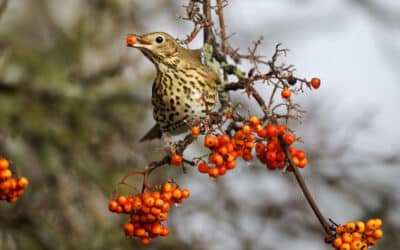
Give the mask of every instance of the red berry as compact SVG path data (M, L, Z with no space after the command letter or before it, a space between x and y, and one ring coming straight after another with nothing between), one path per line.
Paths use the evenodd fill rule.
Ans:
M178 155L179 154L175 154L173 155L172 155L171 159L171 163L176 166L180 166L182 164L183 160L182 156Z
M310 82L312 87L315 89L317 89L321 86L320 85L321 82L319 78L313 77L315 78L312 78Z
M198 126L194 126L191 128L191 132L193 136L198 136L200 133L200 128Z
M208 173L209 169L209 167L207 163L203 162L201 162L198 166L198 171L201 173Z
M284 136L284 140L286 144L290 145L294 143L296 139L295 136L291 134L288 134Z
M286 99L289 99L291 95L291 93L290 89L285 87L282 91L281 94L282 97Z

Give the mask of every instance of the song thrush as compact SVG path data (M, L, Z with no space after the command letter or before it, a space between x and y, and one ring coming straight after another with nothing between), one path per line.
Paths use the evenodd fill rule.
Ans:
M157 72L152 88L152 96L153 114L156 124L140 141L161 138L163 133L178 134L187 131L194 119L201 119L205 117L207 107L210 111L215 105L217 96L217 85L220 81L219 75L210 68L202 64L201 57L201 50L192 50L181 47L175 39L169 34L162 32L155 32L139 36L137 35L128 35L127 40L127 45L138 49L155 65Z

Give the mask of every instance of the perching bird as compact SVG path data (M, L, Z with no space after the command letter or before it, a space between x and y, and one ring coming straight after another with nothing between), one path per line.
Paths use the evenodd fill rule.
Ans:
M210 110L215 106L217 95L217 86L220 82L219 76L210 68L202 64L201 59L201 50L192 50L181 47L173 37L166 33L162 32L155 32L139 36L137 35L128 35L127 40L127 45L138 49L155 65L157 72L152 88L152 96L153 114L156 124L140 141L161 138L163 133L176 134L186 132L191 124L194 120L204 118L206 114L206 109Z

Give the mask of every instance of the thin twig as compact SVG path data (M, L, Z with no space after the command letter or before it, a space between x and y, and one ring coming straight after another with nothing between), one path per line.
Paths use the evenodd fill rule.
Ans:
M326 234L329 235L331 234L330 224L329 223L323 215L320 210L318 206L310 192L304 180L304 179L294 163L287 145L284 141L283 137L279 136L278 138L281 146L283 149L285 153L288 160L289 164L302 191L305 197L312 209L314 213L318 219Z

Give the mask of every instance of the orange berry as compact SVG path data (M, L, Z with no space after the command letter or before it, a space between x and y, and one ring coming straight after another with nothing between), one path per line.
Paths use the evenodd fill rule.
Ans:
M343 243L351 243L352 241L352 236L351 234L346 232L345 234L344 232L341 236Z
M282 97L286 99L289 99L291 95L291 92L289 88L286 87L282 90L281 95Z
M16 196L10 196L12 197L8 197L7 200L7 201L11 203L15 203L18 199L18 197Z
M252 154L250 153L244 153L242 156L243 160L247 161L251 161L252 159Z
M200 128L198 126L194 126L191 128L191 132L193 136L198 136L200 133Z
M126 213L130 213L131 212L133 208L131 203L130 202L126 202L123 206L123 208Z
M298 158L296 157L292 157L293 162L295 166L298 166L300 162Z
M134 229L134 225L130 222L126 222L125 224L124 222L123 229L124 231L127 236L134 236L135 232Z
M272 124L268 124L266 127L267 133L267 137L274 137L276 136L278 131L277 130L277 126L276 126Z
M5 169L7 170L0 171L0 179L8 179L12 177L12 173L9 169Z
M172 184L168 182L167 182L163 184L162 188L162 192L164 193L171 192L173 188Z
M151 195L155 200L160 198L161 195L160 192L156 191L151 194Z
M356 227L356 231L360 233L363 233L365 230L365 226L364 222L360 221L358 221L355 223Z
M247 143L246 141L245 147L246 149L250 149L251 150L255 145L256 144L252 141L248 141Z
M378 229L379 222L377 223L378 222L374 219L369 219L366 224L366 228L370 230L374 230Z
M281 124L281 126L280 124L277 128L277 134L283 136L285 134L286 130L286 125Z
M16 196L19 197L24 193L24 189L18 189L20 190L16 190L15 193Z
M255 148L256 153L259 154L264 152L265 148L265 144L261 142L257 142L259 143L256 143Z
M144 205L150 208L154 205L155 201L155 199L151 196L147 197L144 199Z
M190 191L187 189L183 189L182 192L182 198L185 199L189 197L190 195Z
M162 225L158 223L154 224L151 228L151 233L157 235L161 234L162 229Z
M121 213L123 212L123 207L119 205L117 208L117 210L115 212L120 214Z
M209 167L207 163L203 162L201 162L198 166L198 171L201 173L208 173L209 169Z
M161 198L167 201L169 201L172 197L172 192L165 192L167 193L163 193L161 196Z
M366 240L368 245L374 246L376 244L377 240L377 239L371 236L368 236Z
M339 236L337 239L336 237L334 241L333 242L333 246L337 248L341 247L341 246L343 243L341 238Z
M126 196L120 196L117 198L117 202L121 205L123 206L127 201L127 200Z
M171 158L171 163L176 166L180 166L182 164L183 160L182 156L181 156L177 154L173 154Z
M219 175L219 170L216 168L209 168L208 172L209 176L213 178L217 178Z
M341 245L340 250L351 250L350 244L349 243L345 243Z
M230 161L226 161L226 164L225 165L227 169L231 169L235 168L236 164L236 161L234 160Z
M140 199L139 200L135 200L133 203L133 208L136 210L140 210L142 207L142 203Z
M267 136L267 131L264 127L263 129L257 130L257 135L263 138L266 138Z
M223 145L229 143L230 141L231 140L229 135L225 134L222 134L224 135L220 135L218 138L219 142L219 145Z
M153 215L159 215L157 214L161 213L161 209L154 207L152 207L150 211Z
M164 203L162 207L161 206L161 211L165 213L169 211L170 209L170 204L168 203Z
M117 201L113 200L111 200L108 205L109 210L112 212L118 211L117 210L117 209L119 205Z
M216 165L217 166L221 166L224 162L223 156L222 155L218 153L215 153L210 156L210 161Z
M260 123L260 121L258 117L256 116L251 116L249 119L249 123L254 127L258 126Z
M287 145L290 145L294 143L296 139L294 135L290 134L288 134L284 136L284 140Z
M306 158L306 155L304 151L302 150L296 150L295 154L299 160L302 160Z
M212 135L206 135L204 141L204 146L209 148L213 147L214 143L214 141L215 137Z
M266 156L267 161L272 162L276 161L277 156L276 152L272 151L267 151Z
M7 192L9 191L10 187L10 178L9 180L1 181L0 182L0 192L8 193Z
M182 191L179 189L175 189L172 193L172 197L175 199L181 199L182 197Z
M353 222L347 222L345 226L345 231L348 233L352 233L354 232L356 228L356 224Z
M227 172L227 168L223 166L221 166L220 168L219 166L218 172L219 170L219 175L223 175Z
M164 205L164 201L160 198L157 198L155 201L154 206L158 208L160 208Z
M363 242L362 244L361 240L357 240L352 242L350 247L351 249L352 250L361 250L363 246Z
M312 78L310 82L312 87L315 89L317 89L321 86L320 85L321 82L319 78L313 77L315 78Z
M126 40L127 47L128 46L133 46L136 42L136 36L132 35L127 35Z
M169 230L168 227L163 227L161 230L161 231L160 235L163 236L167 236L169 234Z
M252 131L250 126L248 125L243 125L242 127L242 131L246 134L248 134Z
M376 226L377 228L381 228L382 224L383 224L382 220L380 218L376 218L375 220Z
M12 178L11 178L7 180L9 184L9 187L11 190L15 190L17 187L17 183L16 179Z
M151 209L150 207L146 206L142 206L141 211L142 209L142 212L146 214L150 213Z
M300 168L304 168L307 164L308 162L307 158L303 158L305 159L300 160L297 166Z
M367 236L372 236L374 232L374 230L368 229L366 230L365 230L364 234Z
M139 240L140 244L144 245L148 245L150 242L150 238L148 237L140 237L140 242Z
M158 214L157 219L161 221L165 221L166 220L168 216L166 212L161 212L163 213Z
M225 146L227 149L229 154L230 153L234 151L234 145L231 143L226 143Z
M383 231L380 229L378 229L374 231L372 236L377 239L379 239L383 237Z
M226 155L228 152L228 148L225 146L220 146L218 149L218 153L220 153L222 155Z
M339 225L337 226L335 232L336 230L336 234L341 235L343 232L344 234L345 229L343 225Z
M135 236L141 237L146 235L146 232L144 228L136 228L135 231Z
M10 164L9 163L9 162L6 158L0 157L0 171L8 169Z

